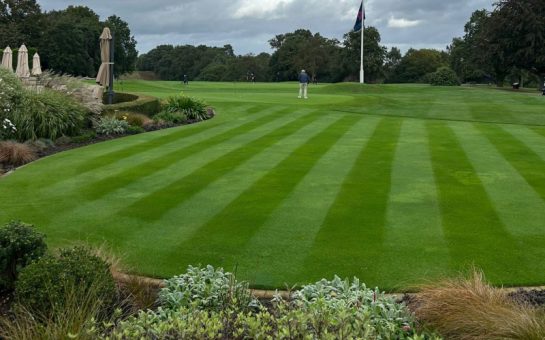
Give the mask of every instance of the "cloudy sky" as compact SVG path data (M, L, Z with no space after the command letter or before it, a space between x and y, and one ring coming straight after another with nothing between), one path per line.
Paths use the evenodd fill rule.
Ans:
M267 41L276 35L293 31L299 28L305 28L329 38L340 38L353 27L360 0L108 0L37 0L43 10L63 9L70 5L84 5L89 7L101 16L101 21L114 13L127 21L138 43L138 49L142 54L161 44L183 45L185 44L219 46L231 44L237 54L272 52ZM463 35L463 27L474 10L483 8L491 9L494 0L365 0L367 16L366 24L377 27L382 37L382 43L388 47L397 46L404 52L410 47L443 49L454 37Z

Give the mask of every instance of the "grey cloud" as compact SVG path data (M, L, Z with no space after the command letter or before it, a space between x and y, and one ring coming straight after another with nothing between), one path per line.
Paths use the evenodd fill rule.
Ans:
M137 41L140 52L145 52L160 44L202 44L220 46L230 43L238 54L270 52L268 40L279 34L289 32L299 28L306 28L330 38L342 39L343 34L352 28L359 5L359 0L267 0L267 6L280 1L278 6L272 6L276 10L259 16L234 16L245 0L116 0L109 1L98 0L41 0L40 4L44 10L62 9L70 5L84 5L90 7L104 19L112 14L116 14L128 22ZM403 51L411 47L444 48L454 37L463 34L463 27L474 10L484 8L491 9L493 0L366 0L367 24L377 27L382 35L382 43L388 46L399 46ZM419 20L419 24L413 27L387 27L390 18L414 21Z

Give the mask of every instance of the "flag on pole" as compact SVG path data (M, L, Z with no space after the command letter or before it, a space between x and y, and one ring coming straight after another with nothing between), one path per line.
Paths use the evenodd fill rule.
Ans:
M354 26L354 32L357 32L361 30L365 19L365 9L363 5L363 0L362 1L362 2L360 5L359 11L357 17L356 22Z

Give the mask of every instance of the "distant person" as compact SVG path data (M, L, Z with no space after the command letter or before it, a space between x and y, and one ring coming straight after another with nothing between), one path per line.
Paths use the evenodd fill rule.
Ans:
M317 86L318 82L317 78L314 74L312 78L312 82L315 86L316 84Z
M186 75L183 76L183 81L184 85L188 85L189 83L188 76Z
M255 74L252 73L251 76L251 82L254 83L255 83L256 79Z
M307 93L308 89L308 85L310 81L310 78L304 69L303 69L299 75L299 94L298 98L300 98L304 97L304 99L308 99Z

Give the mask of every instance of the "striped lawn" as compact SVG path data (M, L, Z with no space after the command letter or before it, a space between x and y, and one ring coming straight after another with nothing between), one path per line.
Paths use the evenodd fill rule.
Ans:
M536 95L483 88L436 88L415 85L395 86L322 85L310 87L310 100L298 100L296 84L193 83L182 91L204 99L215 107L218 116L206 122L119 139L57 154L28 165L0 179L0 224L18 218L44 231L51 248L82 242L109 245L137 273L163 278L183 272L188 264L211 264L231 270L257 287L282 288L333 276L358 276L369 285L394 290L407 289L426 280L454 274L474 266L482 268L490 280L499 285L533 285L545 282L545 99ZM130 81L123 84L124 90L163 98L183 90L178 83Z

